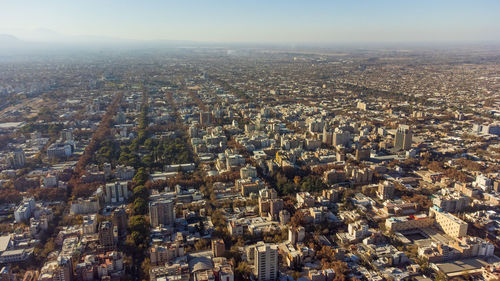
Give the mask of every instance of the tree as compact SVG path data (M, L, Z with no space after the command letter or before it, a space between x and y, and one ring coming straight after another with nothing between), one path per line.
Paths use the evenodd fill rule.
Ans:
M149 273L151 266L150 260L149 258L145 258L141 264L141 271L142 279L149 280Z
M144 216L138 215L134 215L136 216L131 216L129 220L129 227L131 231L135 231L143 233L147 232L149 230L149 226Z
M139 197L135 199L134 202L133 208L134 214L139 215L143 215L147 213L148 206L146 200L140 197Z
M319 176L315 176L311 175L304 178L301 185L301 189L302 191L313 192L317 192L323 190L326 186L323 182Z
M294 271L291 275L294 280L296 280L300 278L301 277L301 273L298 271Z
M134 185L144 185L148 179L149 177L149 176L143 167L140 167L137 171L132 181L133 181Z
M363 186L362 189L362 193L367 196L371 197L375 197L376 195L376 189L378 188L374 187L368 186Z
M151 154L148 154L146 155L141 159L143 166L150 168L154 167L153 166L153 158Z
M53 238L50 238L45 244L35 247L34 252L35 260L39 265L43 264L46 260L49 254L54 251L56 246Z
M101 183L84 183L78 182L73 185L72 190L72 196L77 197L75 198L82 197L89 197L96 191L100 184Z
M301 181L301 177L299 176L295 176L294 178L294 182L297 187L299 185Z
M209 245L209 244L206 239L201 239L197 241L194 246L196 251L200 251L206 249L208 249Z
M435 276L435 280L438 281L444 281L448 280L448 279L444 273L440 272Z
M135 215L130 217L129 222L130 236L136 247L143 247L143 248L147 247L149 235L149 224L144 216L140 215Z
M97 162L101 164L107 162L115 163L115 161L119 158L120 154L120 145L111 138L109 137L100 143L99 148L94 156L94 158Z
M202 221L200 221L195 227L197 232L201 234L199 235L204 235L205 231L205 227Z
M305 217L303 213L301 211L297 211L292 217L291 220L291 224L293 227L304 226L306 223Z
M217 209L212 213L211 218L212 223L216 228L219 227L225 227L227 222L226 223L226 218L220 209Z
M133 196L137 198L141 198L146 199L149 197L149 192L145 186L143 185L137 185L133 190Z
M252 269L247 262L243 261L238 264L238 265L235 269L235 280L250 280L250 277L252 273Z
M20 192L14 189L8 188L2 188L4 189L0 189L0 203L18 203L22 200L22 196Z
M85 169L85 167L90 161L98 148L98 144L102 142L109 134L110 128L112 124L113 117L120 102L122 98L123 93L119 93L115 95L115 96L110 106L108 107L106 112L102 119L100 124L96 131L93 134L89 143L86 147L82 155L79 159L76 166L75 171L73 178L77 179L81 176Z
M401 199L408 202L416 203L419 208L423 209L427 209L433 205L432 201L426 196L421 194L415 194L412 196L402 196Z

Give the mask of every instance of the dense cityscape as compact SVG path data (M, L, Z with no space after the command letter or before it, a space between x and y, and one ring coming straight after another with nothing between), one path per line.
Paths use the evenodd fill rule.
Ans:
M3 59L0 64L0 224L0 280L81 280L222 281L245 280L267 281L398 280L500 280L500 75L500 56L497 48L318 49L242 48L208 48L179 48L74 56L61 55L32 61Z

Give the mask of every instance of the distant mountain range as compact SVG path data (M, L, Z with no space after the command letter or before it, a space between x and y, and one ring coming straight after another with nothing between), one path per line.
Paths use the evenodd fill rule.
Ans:
M20 44L24 42L22 41L16 37L12 35L8 34L0 34L0 46L1 46L5 44Z
M8 34L0 34L0 50L18 49L27 49L81 47L140 47L169 46L173 47L186 46L205 46L214 44L190 41L172 40L140 40L128 39L100 36L83 35L75 36L66 36L50 30L38 30L23 34L19 37Z

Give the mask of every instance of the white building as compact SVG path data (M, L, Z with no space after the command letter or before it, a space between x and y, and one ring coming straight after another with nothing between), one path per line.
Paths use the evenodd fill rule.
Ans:
M97 232L97 219L95 214L91 215L88 215L83 217L82 229L82 233L85 234L93 234Z
M105 191L104 198L106 203L116 203L125 201L129 197L128 184L127 182L123 181L121 182L109 183L105 185Z
M25 154L23 150L17 150L15 151L10 153L10 154L7 160L9 168L10 167L16 169L24 167L26 163L26 159Z
M264 242L260 242L255 245L254 256L254 273L258 281L272 281L277 280L278 276L278 249L277 245L273 244L265 244Z
M350 240L359 240L364 238L370 235L371 233L368 226L365 222L359 221L355 221L357 222L349 223L348 226L348 234Z
M473 184L479 188L485 191L489 191L489 190L492 186L492 180L487 177L483 175L478 175L476 178L476 179Z
M129 166L117 165L115 169L114 175L115 177L116 178L120 180L131 180L135 174L135 170L133 167Z
M246 166L240 169L240 177L241 179L252 178L256 178L257 176L257 172L256 168L248 164Z
M16 249L12 250L8 250L4 252L0 255L0 263L7 263L18 262L23 261L27 259L32 255L33 251L30 249Z
M95 198L84 199L82 198L78 198L78 199L73 201L71 204L71 211L70 209L71 214L91 214L96 213L100 210L100 206L99 202L100 201Z
M298 242L302 242L304 240L305 236L305 228L301 226L297 228L289 228L288 231L288 242L291 242L289 243L294 244Z
M54 174L48 174L47 176L43 178L43 186L46 187L57 187L58 185L58 180L56 175Z
M231 167L235 167L243 165L245 162L245 158L241 155L237 154L233 154L231 155L227 155L226 158L226 167L229 171L231 168Z
M47 155L49 159L64 158L68 157L72 155L72 151L73 149L71 145L66 143L53 143L47 150Z
M332 136L332 144L335 146L341 146L339 145L345 146L349 143L351 136L349 132L338 129L336 129Z
M31 216L33 210L34 210L35 206L35 202L34 198L24 198L20 205L15 209L14 216L15 220L17 223L24 222L28 221Z

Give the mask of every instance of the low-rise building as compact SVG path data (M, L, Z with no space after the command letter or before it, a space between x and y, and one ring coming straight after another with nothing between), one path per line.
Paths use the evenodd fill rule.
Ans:
M434 223L434 219L430 217L425 214L419 214L421 215L416 215L397 217L393 217L386 219L385 225L387 230L396 232L406 230L418 228L423 228L432 226Z

